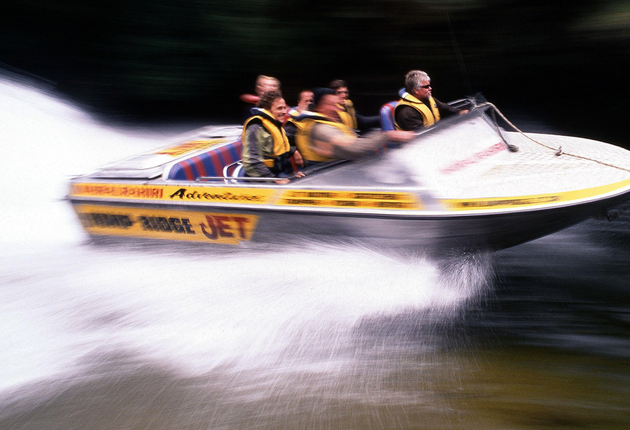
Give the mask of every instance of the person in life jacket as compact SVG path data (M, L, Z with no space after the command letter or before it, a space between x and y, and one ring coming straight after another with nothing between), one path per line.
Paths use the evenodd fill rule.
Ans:
M424 127L428 127L439 121L442 117L459 114L463 114L468 112L468 110L459 110L448 105L432 97L432 88L430 82L430 78L427 73L419 70L411 70L405 77L405 92L401 93L401 98L396 107L394 113L395 125L397 130L405 130L416 131Z
M307 111L309 106L314 102L312 90L304 90L299 93L297 106L294 107L289 110L285 119L284 128L291 146L295 146L295 138L298 128L302 126L296 119L304 112Z
M240 98L245 104L243 120L250 118L252 105L255 107L263 94L268 91L280 91L280 81L276 78L264 75L259 75L256 80L255 87L255 94L244 94L240 95Z
M295 156L296 165L302 164L302 160L298 151L291 147L282 125L282 121L286 114L286 104L280 92L276 91L268 91L262 95L258 103L258 107L252 109L253 116L248 119L243 126L242 139L243 146L242 153L242 161L246 177L275 177L282 178L275 182L284 185L290 181L286 177L294 173L291 157ZM295 177L304 177L304 172L296 172Z
M330 82L329 87L333 89L339 97L340 101L338 114L342 122L348 127L354 130L366 131L372 128L380 128L380 118L378 115L374 116L364 116L357 113L353 103L349 98L349 92L347 83L343 80L337 79Z
M296 137L296 145L305 161L312 164L342 159L356 159L375 154L375 149L380 149L389 142L406 142L414 137L415 133L400 131L372 132L360 137L349 127L342 123L338 114L340 110L340 99L335 90L328 88L315 88L314 93L314 103L312 111L305 111L297 120L302 126L298 131Z

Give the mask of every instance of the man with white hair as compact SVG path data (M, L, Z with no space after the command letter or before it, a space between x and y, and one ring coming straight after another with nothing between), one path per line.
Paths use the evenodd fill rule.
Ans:
M426 72L418 70L411 70L405 77L405 91L402 96L395 109L394 116L396 129L401 130L416 131L425 127L429 127L439 121L442 117L467 113L469 110L460 110L450 106L432 97L432 87L430 82L430 78Z

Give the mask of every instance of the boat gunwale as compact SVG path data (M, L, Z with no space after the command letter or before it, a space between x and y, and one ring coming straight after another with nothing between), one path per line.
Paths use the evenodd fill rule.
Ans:
M287 213L299 212L303 213L329 215L343 215L359 217L368 216L376 216L397 219L466 218L478 216L487 216L526 213L600 203L604 207L610 205L617 205L626 200L630 200L630 184L617 192L613 191L608 193L570 201L535 204L510 208L499 208L441 211L421 209L380 209L325 207L280 205L238 203L240 204L185 201L174 201L154 200L150 201L137 199L119 199L92 197L83 197L69 196L68 199L73 205L94 203L109 206L130 206L152 208L158 208L162 207L170 209L177 206L199 208L206 208L210 210L234 210L246 212ZM449 199L437 200L441 203Z

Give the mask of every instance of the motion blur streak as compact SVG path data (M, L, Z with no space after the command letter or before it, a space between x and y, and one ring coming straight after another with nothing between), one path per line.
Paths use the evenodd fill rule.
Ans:
M494 254L455 255L437 262L421 256L400 256L358 247L303 244L293 247L252 247L227 251L204 247L95 246L89 243L64 197L69 176L165 143L176 131L160 133L108 128L59 98L18 83L0 80L0 185L3 189L0 273L0 429L40 430L45 429L175 429L436 429L627 429L630 422L629 364L630 302L628 262L630 258L630 216L626 213L613 223L596 219L551 236Z
M79 229L69 216L72 211L67 205L60 202L68 191L67 181L70 176L88 172L100 165L133 155L154 146L159 146L163 137L137 135L134 131L126 133L100 125L87 114L69 103L20 83L0 79L0 144L2 148L0 185L4 191L2 207L10 209L3 213L4 225L15 228L3 228L0 234L3 242L11 242L14 247L23 248L25 242L77 241Z
M169 369L184 378L198 378L213 372L214 377L239 381L230 396L263 397L334 388L341 375L367 372L378 381L385 376L365 369L386 350L388 359L392 351L409 341L409 333L430 329L432 323L443 324L457 316L461 306L480 295L489 278L489 262L482 255L447 263L459 266L448 275L423 257L394 257L366 249L318 246L225 252L210 249L109 247L90 246L63 198L69 176L164 143L153 136L138 136L102 126L81 110L42 92L13 82L0 81L3 156L1 186L12 191L5 199L3 214L5 227L2 231L0 306L0 325L3 329L0 376L0 387L5 393L5 413L52 398L86 382L110 375L126 379L147 366ZM383 339L380 330L398 330L400 319L405 320L406 330ZM430 352L435 345L419 342L416 353ZM287 393L278 387L294 387ZM153 376L146 375L148 385Z

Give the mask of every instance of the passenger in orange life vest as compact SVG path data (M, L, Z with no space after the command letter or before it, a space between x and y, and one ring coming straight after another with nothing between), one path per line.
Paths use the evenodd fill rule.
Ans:
M353 103L349 98L349 91L347 83L344 80L338 79L332 81L328 86L334 90L335 90L340 100L340 109L338 113L341 120L345 125L354 130L366 131L372 128L380 128L380 116L364 116L359 114L356 110Z
M258 108L251 109L253 116L246 121L243 127L242 140L243 144L242 155L242 161L246 176L251 177L275 177L282 178L275 182L279 184L285 184L290 181L286 177L294 174L291 158L295 154L299 155L295 148L290 146L288 139L282 126L282 122L286 113L286 104L280 92L274 91L268 91L262 95L258 103ZM295 177L303 177L305 173L297 172Z
M305 160L312 163L325 162L337 159L356 159L373 154L375 149L380 149L389 142L405 142L415 137L414 133L401 131L375 132L369 133L364 137L359 137L352 129L341 123L338 116L340 99L334 90L327 88L316 88L314 92L314 102L313 111L306 111L298 118L298 122L302 123L302 128L298 130L296 137L297 148Z
M452 107L432 97L432 88L430 82L430 77L425 72L418 70L411 70L405 77L405 87L406 91L402 94L394 113L395 125L398 130L406 130L415 131L432 125L437 122L443 117L467 113L469 110L460 110Z

